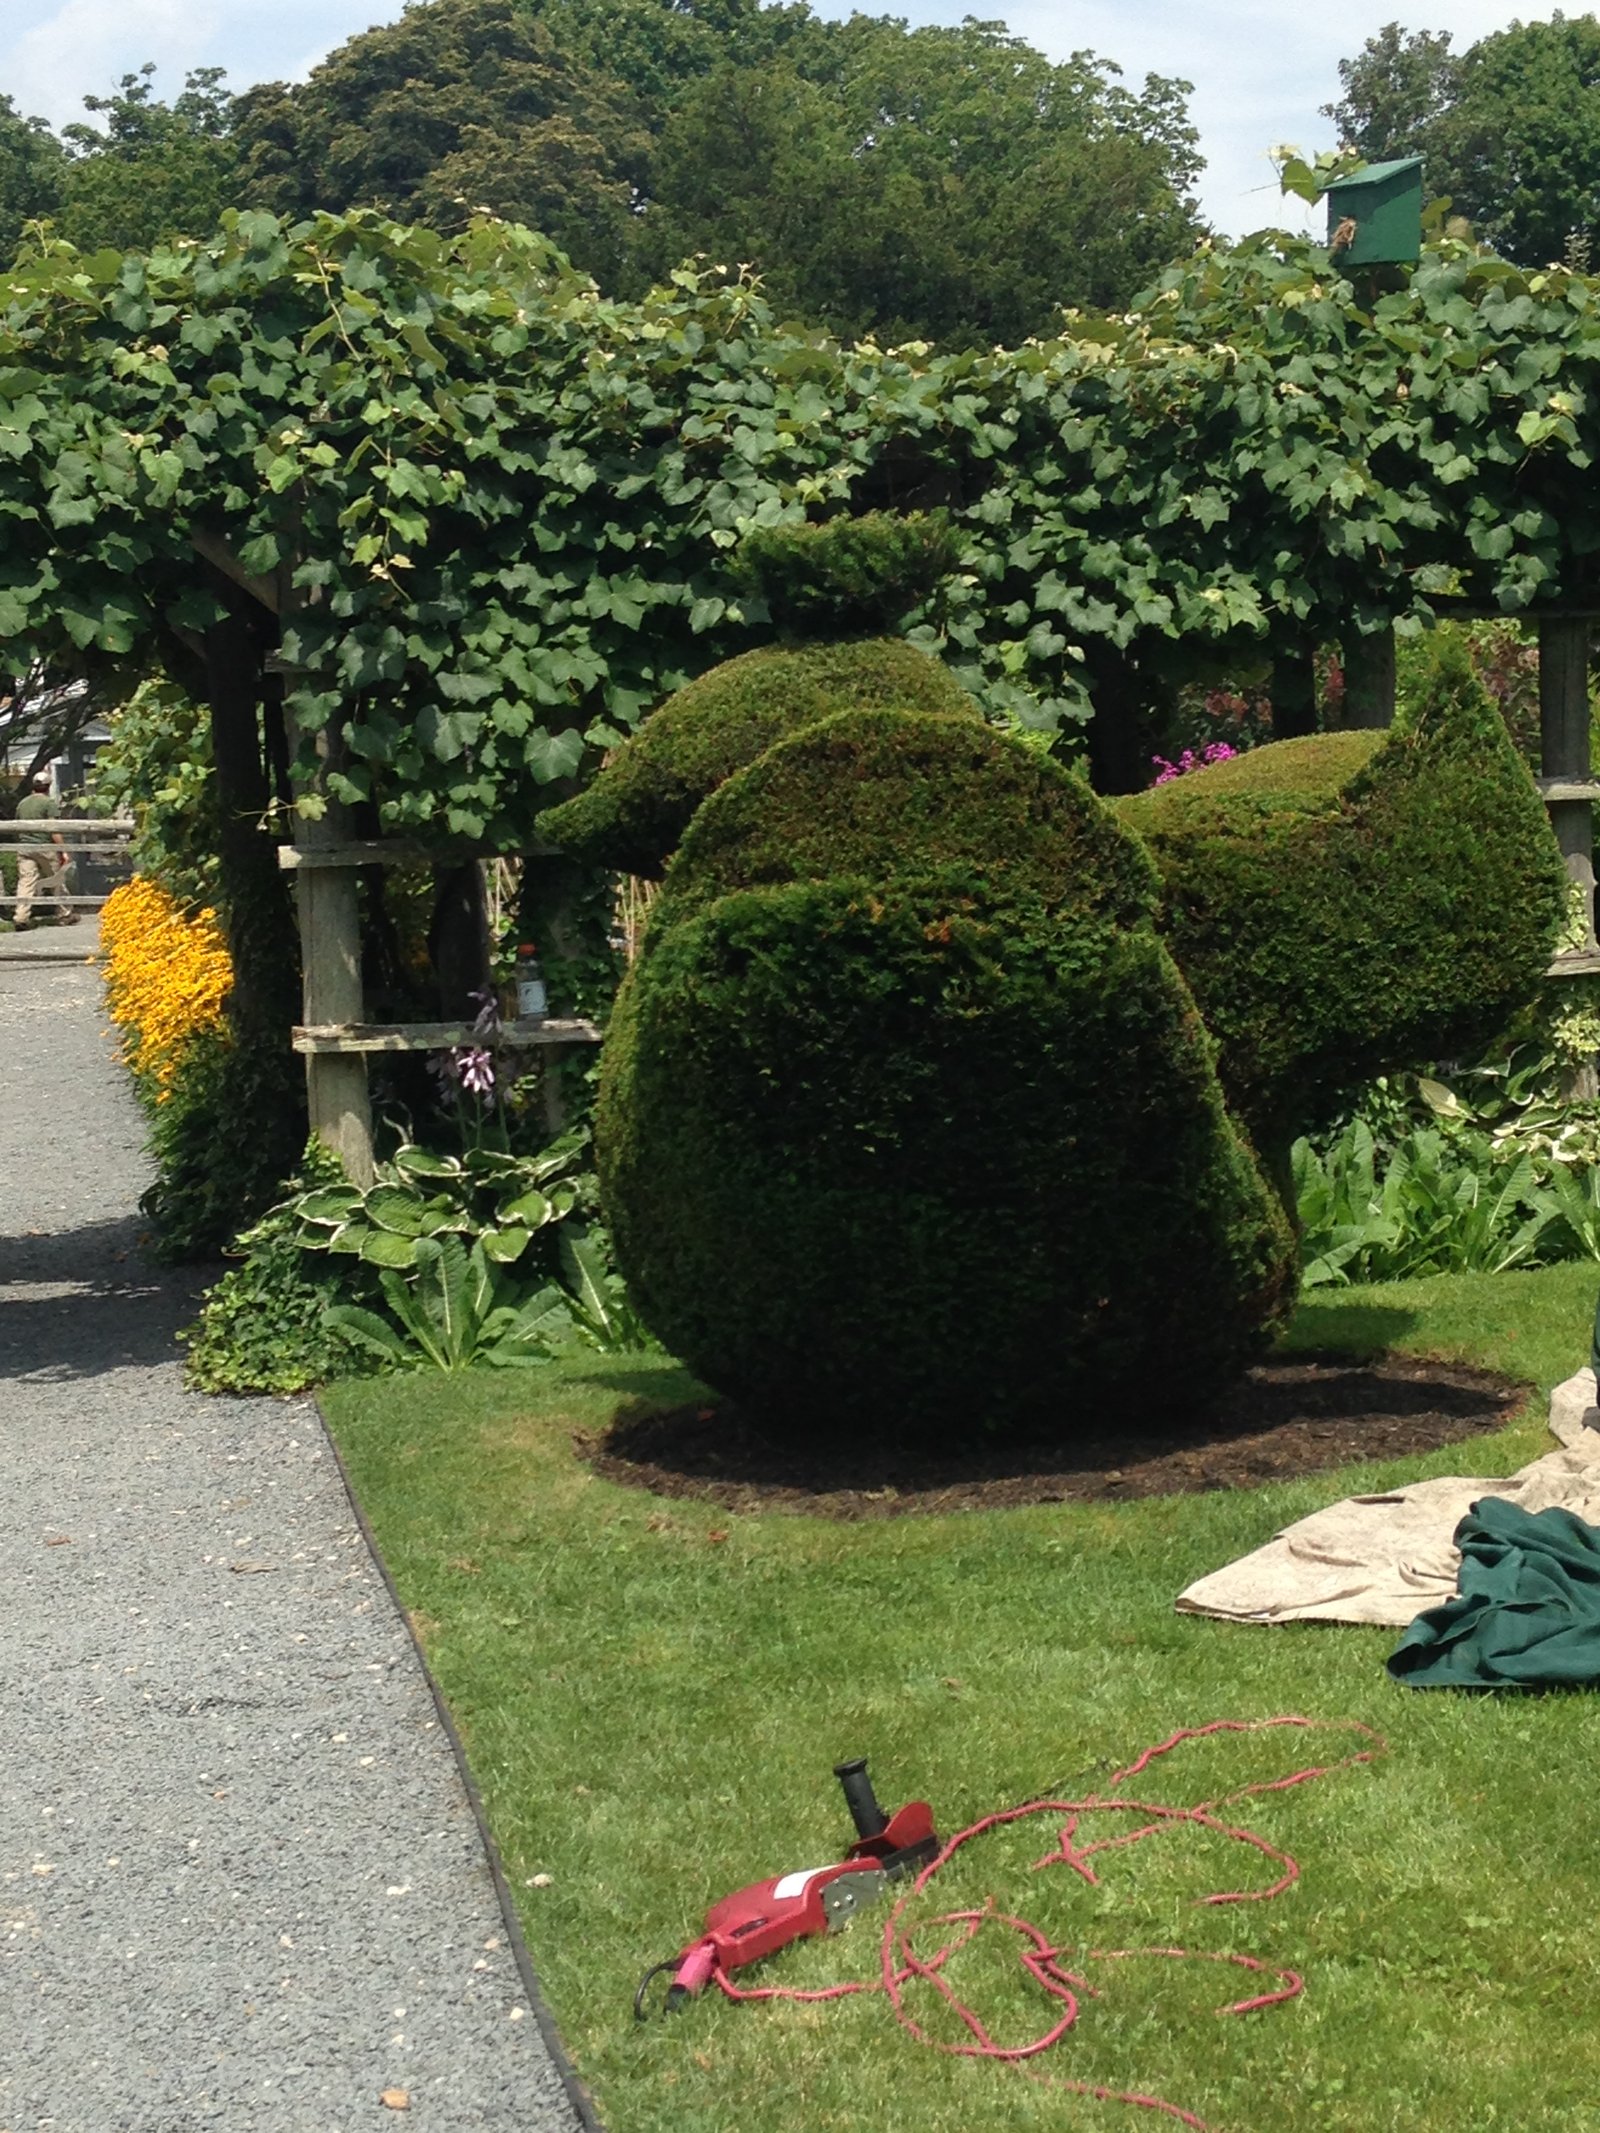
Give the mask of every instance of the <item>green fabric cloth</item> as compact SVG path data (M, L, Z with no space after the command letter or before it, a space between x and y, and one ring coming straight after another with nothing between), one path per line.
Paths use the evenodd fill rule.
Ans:
M19 821L50 818L54 816L56 804L49 794L34 792L23 798L15 810L15 818ZM41 834L32 838L18 837L15 848L18 852L33 855L52 850L49 834Z
M1456 1528L1455 1540L1462 1556L1459 1597L1417 1616L1388 1662L1390 1674L1415 1687L1510 1687L1575 1686L1600 1683L1600 1531L1565 1509L1552 1508L1533 1514L1506 1500L1487 1496L1474 1505Z

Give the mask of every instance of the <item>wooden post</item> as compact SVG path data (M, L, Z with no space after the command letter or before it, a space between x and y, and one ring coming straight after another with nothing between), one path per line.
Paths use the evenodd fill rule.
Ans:
M302 865L295 874L303 963L303 1022L307 1025L361 1023L364 1011L357 871L348 865L320 866ZM364 1189L374 1177L370 1104L365 1057L348 1053L311 1053L306 1056L308 1111L312 1133L335 1152L352 1184ZM320 820L298 819L295 840L301 851L310 852L349 840L347 809L324 792L326 810ZM325 749L318 785L323 787L330 757Z
M1588 688L1589 617L1564 615L1541 618L1539 639L1542 771L1545 779L1587 781L1591 776L1590 719ZM1579 952L1595 951L1592 802L1588 798L1549 800L1549 813L1570 881L1579 885L1584 899L1584 938ZM1593 1099L1600 1091L1596 1062L1592 1057L1566 1073L1565 1094L1575 1099Z
M1279 740L1309 736L1317 731L1318 710L1314 645L1300 640L1284 640L1275 647L1270 684L1272 739Z
M1393 724L1396 702L1396 672L1395 639L1392 625L1367 634L1353 632L1343 640L1345 687L1343 726L1348 729L1381 729Z

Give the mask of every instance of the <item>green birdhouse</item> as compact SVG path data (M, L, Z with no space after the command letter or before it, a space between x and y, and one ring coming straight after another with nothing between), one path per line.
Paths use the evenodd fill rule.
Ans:
M1423 196L1422 158L1412 157L1372 165L1328 186L1328 242L1340 267L1414 262L1420 258Z

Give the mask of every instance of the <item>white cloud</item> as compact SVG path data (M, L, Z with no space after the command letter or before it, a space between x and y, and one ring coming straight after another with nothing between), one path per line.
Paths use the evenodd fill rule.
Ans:
M1339 95L1338 62L1357 55L1366 41L1400 13L1395 0L1348 0L1337 9L1321 9L1302 0L1212 0L1204 8L1191 0L1084 0L1069 7L1052 0L1022 0L1005 12L1012 30L1058 58L1085 47L1119 63L1132 87L1150 72L1189 80L1195 85L1190 107L1208 165L1200 190L1207 215L1228 235L1288 219L1293 210L1281 202L1266 151L1281 141L1309 149L1334 146L1334 130L1319 110ZM1518 5L1515 0L1424 0L1403 9L1406 28L1449 29L1457 50L1517 20L1546 19L1551 5Z
M106 94L123 74L150 59L163 69L191 66L216 27L217 7L196 4L196 0L66 0L54 13L18 38L7 53L3 85L23 112L44 115L57 125L85 116L81 105L84 94Z

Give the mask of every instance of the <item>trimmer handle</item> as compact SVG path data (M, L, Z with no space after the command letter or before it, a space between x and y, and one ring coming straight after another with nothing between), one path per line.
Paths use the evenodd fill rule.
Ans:
M867 1758L859 1758L834 1765L834 1773L841 1785L854 1826L860 1839L869 1839L880 1835L888 1825L888 1818L877 1801L867 1770Z

